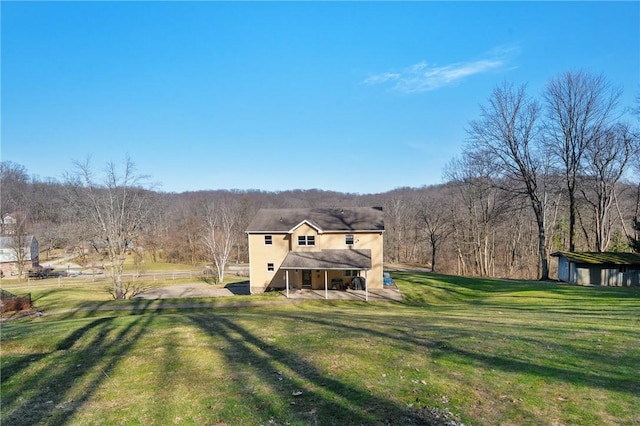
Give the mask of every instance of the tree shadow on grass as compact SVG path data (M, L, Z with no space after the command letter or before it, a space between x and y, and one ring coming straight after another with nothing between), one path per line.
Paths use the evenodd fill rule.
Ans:
M545 365L528 361L500 355L484 354L465 349L445 341L435 341L434 345L439 349L432 355L437 358L451 354L466 360L466 363L475 365L478 361L489 369L498 369L509 372L533 375L554 381L563 381L574 386L606 389L611 391L627 393L632 396L637 395L640 391L640 380L614 377L614 373L590 372L578 365L574 365L569 368ZM625 362L629 365L640 365L639 357L629 357Z
M537 337L517 336L511 335L508 330L502 331L489 325L479 334L475 324L470 330L431 324L421 324L417 321L411 321L391 328L395 333L381 331L379 326L380 316L374 316L369 318L365 315L358 316L356 322L351 314L332 313L331 319L326 319L316 313L312 314L285 312L278 312L278 318L295 320L330 328L334 328L339 325L342 333L352 333L356 336L372 336L407 346L407 350L417 354L427 350L434 359L453 355L460 358L462 364L484 364L488 370L497 369L505 372L530 374L554 381L562 381L575 386L585 386L636 395L640 392L640 381L628 378L620 372L620 366L631 366L640 365L640 358L637 352L612 354L594 348L593 350L579 349L569 344L560 344L556 341L543 341ZM540 348L550 346L562 354L555 361L551 359L518 359L518 355L506 356L478 352L463 346L470 337L487 342L505 340ZM597 372L587 370L584 366L560 364L560 359L576 359L588 360L592 366L599 366ZM546 329L533 327L532 334L543 333Z
M586 297L590 299L599 299L604 301L612 299L640 299L640 287L586 286L573 285L557 281L542 281L507 279L470 277L429 273L415 273L399 272L394 274L394 278L400 282L406 281L418 286L427 286L460 296L464 298L491 297L498 297L502 293L509 297L516 297L513 293L519 293L523 297L530 297L527 293L534 292L547 291L548 293L540 297L544 299L582 300Z
M239 325L220 315L195 315L187 315L191 321L211 336L222 336L231 346L230 350L224 352L229 367L244 374L235 376L236 380L240 380L239 388L255 388L251 381L256 379L270 390L268 395L253 392L237 396L260 412L264 422L274 419L280 422L299 422L306 424L374 425L378 424L433 425L439 424L427 418L423 412L411 411L405 407L329 376L296 353L270 343L258 337ZM282 380L284 376L291 376L290 380Z
M30 365L50 355L55 352L49 352L47 353L35 354L28 357L27 356L23 356L7 363L3 363L1 375L2 381L6 383L9 380L16 374L18 374ZM102 324L111 320L113 318L101 318L91 322L76 330L56 346L56 351L67 350L88 331Z
M31 425L35 424L62 425L70 422L74 413L89 399L100 385L109 378L109 374L117 363L120 357L127 353L144 332L145 327L154 317L139 317L114 336L110 336L117 327L113 322L114 318L98 318L72 333L56 346L55 351L28 358L28 363L22 360L17 361L13 364L3 366L3 383L6 375L12 377L36 361L41 365L42 371L29 377L18 384L12 384L11 392L2 398L4 416L0 423L8 425ZM74 345L84 339L91 339L74 349ZM71 393L81 396L73 400Z
M83 316L88 317L96 315L105 315L105 313L110 311L117 312L128 312L132 315L151 314L160 314L165 310L174 309L195 308L212 308L211 303L195 302L186 301L183 299L135 299L137 300L117 301L89 302L77 305L76 307L61 311L45 312L45 315L55 315L57 320L63 321L70 319L77 319Z

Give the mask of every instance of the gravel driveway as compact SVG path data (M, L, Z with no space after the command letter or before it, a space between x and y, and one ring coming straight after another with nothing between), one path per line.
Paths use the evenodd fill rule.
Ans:
M134 299L159 299L182 298L213 297L233 296L236 295L249 294L249 287L248 283L229 284L223 288L217 288L205 283L194 283L190 284L177 285L157 288L143 292L134 297Z

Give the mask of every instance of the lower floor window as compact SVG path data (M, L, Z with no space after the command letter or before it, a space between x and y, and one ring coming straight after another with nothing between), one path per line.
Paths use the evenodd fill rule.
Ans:
M274 271L274 263L267 263L267 271Z

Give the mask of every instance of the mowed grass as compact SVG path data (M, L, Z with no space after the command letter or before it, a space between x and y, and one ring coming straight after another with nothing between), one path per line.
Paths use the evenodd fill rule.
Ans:
M427 410L435 406L440 414L449 411L467 425L640 425L640 289L619 288L584 288L551 283L474 279L428 274L398 273L393 276L405 296L404 303L378 302L315 301L240 307L226 306L233 300L285 301L272 295L258 299L221 298L214 308L156 309L162 305L148 305L145 310L63 313L2 324L1 395L1 424L112 424L343 425L434 424ZM41 304L55 299L50 295L40 299Z
M110 290L112 285L108 278L102 277L95 279L88 277L73 277L69 278L51 278L18 283L19 282L3 282L2 288L16 295L31 294L35 309L46 313L60 311L67 311L77 309L90 309L97 306L122 306L123 302L114 300ZM201 277L194 274L193 277L165 278L144 277L136 279L133 283L127 283L132 288L136 288L140 292L161 287L197 284L204 287L217 288L223 288L227 285L245 281L248 278L229 275L225 278L225 283L209 284ZM160 302L151 302L147 300L132 300L123 305L130 306L143 305L157 306ZM189 302L198 302L199 300L188 299Z

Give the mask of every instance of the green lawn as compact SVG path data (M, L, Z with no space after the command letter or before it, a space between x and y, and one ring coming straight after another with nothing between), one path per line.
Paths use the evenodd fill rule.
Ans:
M112 285L109 277L103 276L95 277L84 275L79 277L36 279L32 279L28 281L6 280L2 282L2 288L14 294L19 295L30 293L36 309L47 312L97 306L120 306L123 302L115 301L109 291ZM142 291L167 286L190 284L198 284L207 285L203 277L194 272L189 275L178 275L174 277L170 274L163 274L152 272L143 276L132 278L126 275L124 282ZM228 273L225 279L225 283L219 284L209 284L213 288L222 288L226 285L248 280L246 277L239 277ZM133 301L128 304L150 303L148 301Z
M317 301L238 307L224 306L232 301L285 302L275 295L198 301L217 306L194 309L154 309L173 301L153 302L145 310L63 313L14 321L1 325L1 424L113 424L312 425L317 424L388 425L433 424L434 414L451 413L466 425L640 425L640 289L619 288L587 288L548 283L473 279L427 274L398 273L393 276L405 296L405 303ZM61 308L64 299L53 289L34 298L39 309ZM67 298L69 307L87 306L96 300L78 288L76 296ZM139 303L102 301L104 306Z

